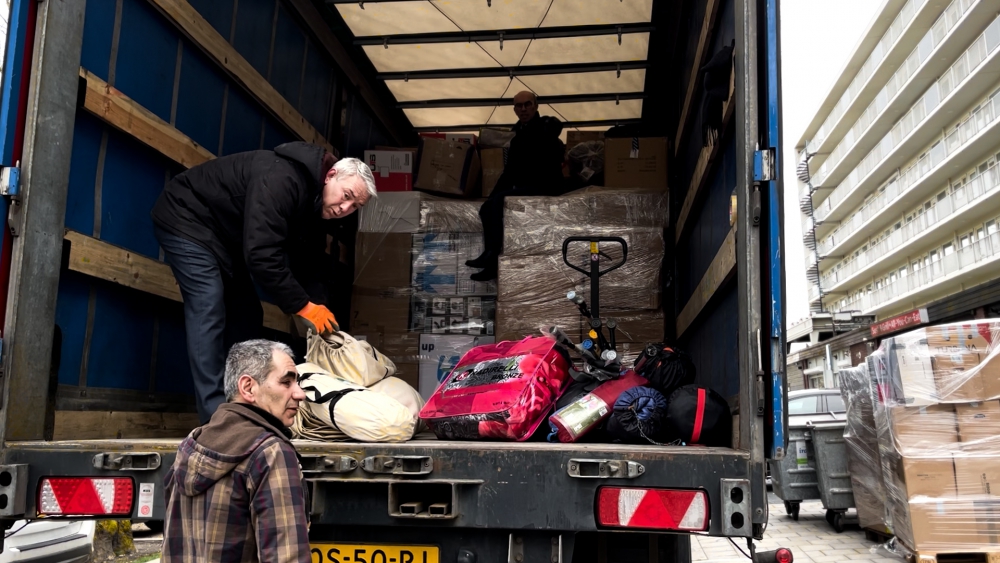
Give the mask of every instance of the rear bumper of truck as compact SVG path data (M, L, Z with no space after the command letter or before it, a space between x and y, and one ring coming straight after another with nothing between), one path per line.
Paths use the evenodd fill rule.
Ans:
M749 538L766 515L762 466L755 471L748 453L726 448L577 444L417 441L397 444L296 442L305 475L312 489L312 525L319 527L365 526L425 529L429 526L456 529L540 530L568 532L595 532L601 530L596 517L597 492L603 487L701 490L707 494L710 517L707 535ZM137 496L140 484L153 484L152 519L163 518L162 482L167 469L173 462L179 440L96 440L92 441L26 442L8 443L4 453L5 466L28 466L21 496L10 506L23 506L24 515L34 515L39 479L45 476L130 476L135 480ZM140 520L137 501L134 517Z

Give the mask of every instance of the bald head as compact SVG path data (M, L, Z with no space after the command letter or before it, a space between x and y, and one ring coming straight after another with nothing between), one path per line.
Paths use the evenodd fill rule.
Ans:
M538 108L537 97L533 92L527 91L522 91L514 96L514 110L520 122L524 123L533 118L537 113Z

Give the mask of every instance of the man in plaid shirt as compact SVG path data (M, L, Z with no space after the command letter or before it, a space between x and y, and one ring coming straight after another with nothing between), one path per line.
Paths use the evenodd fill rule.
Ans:
M263 340L252 340L233 345L226 362L224 386L228 402L220 406L207 425L195 429L180 445L177 457L165 480L166 512L162 558L164 562L228 562L309 563L311 559L307 525L307 493L289 429L305 396L297 381L298 376L291 349L284 344Z

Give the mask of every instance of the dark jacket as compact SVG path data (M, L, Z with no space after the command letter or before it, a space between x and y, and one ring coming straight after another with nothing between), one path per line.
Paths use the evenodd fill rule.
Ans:
M244 262L253 278L285 313L296 313L310 301L325 301L316 267L325 247L321 216L321 196L324 179L322 167L323 148L309 143L293 142L278 146L274 151L250 151L222 157L194 167L174 177L167 185L153 209L152 217L156 226L167 232L199 244L212 252L228 275L241 270Z
M296 452L289 439L288 430L275 418L264 411L246 405L229 403L220 406L208 424L193 431L180 445L177 456L165 479L166 512L162 554L163 563L195 561L217 563L242 562L308 563L312 560L308 536L307 495Z
M543 116L537 114L527 122L518 122L512 129L517 135L511 140L504 171L497 182L496 190L508 190L513 187L557 195L561 193L564 182L562 171L562 164L565 158L565 146L559 138L564 125L556 118L549 116Z

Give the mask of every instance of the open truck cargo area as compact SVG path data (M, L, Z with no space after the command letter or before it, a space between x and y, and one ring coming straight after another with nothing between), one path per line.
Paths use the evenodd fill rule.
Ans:
M197 425L179 290L154 236L150 212L166 181L182 170L220 156L302 139L360 159L366 150L416 146L419 133L471 132L514 124L513 95L524 89L536 92L542 113L563 121L564 134L629 126L636 145L652 138L662 146L667 172L662 237L662 268L650 291L661 337L688 351L697 369L697 383L726 397L734 420L731 447L437 440L427 432L406 443L296 442L310 497L314 562L690 561L688 532L759 540L767 521L765 461L782 457L786 446L781 188L777 0L500 0L490 1L195 0L13 0L0 103L0 161L7 228L3 234L4 317L0 422L0 522L38 518L46 478L106 479L135 522L164 518L163 480L181 439ZM357 214L331 230L331 289L344 298L331 307L339 319L349 319L360 237ZM265 336L305 350L295 322L262 295ZM704 84L703 65L732 48L729 85ZM111 517L94 509L87 517Z

